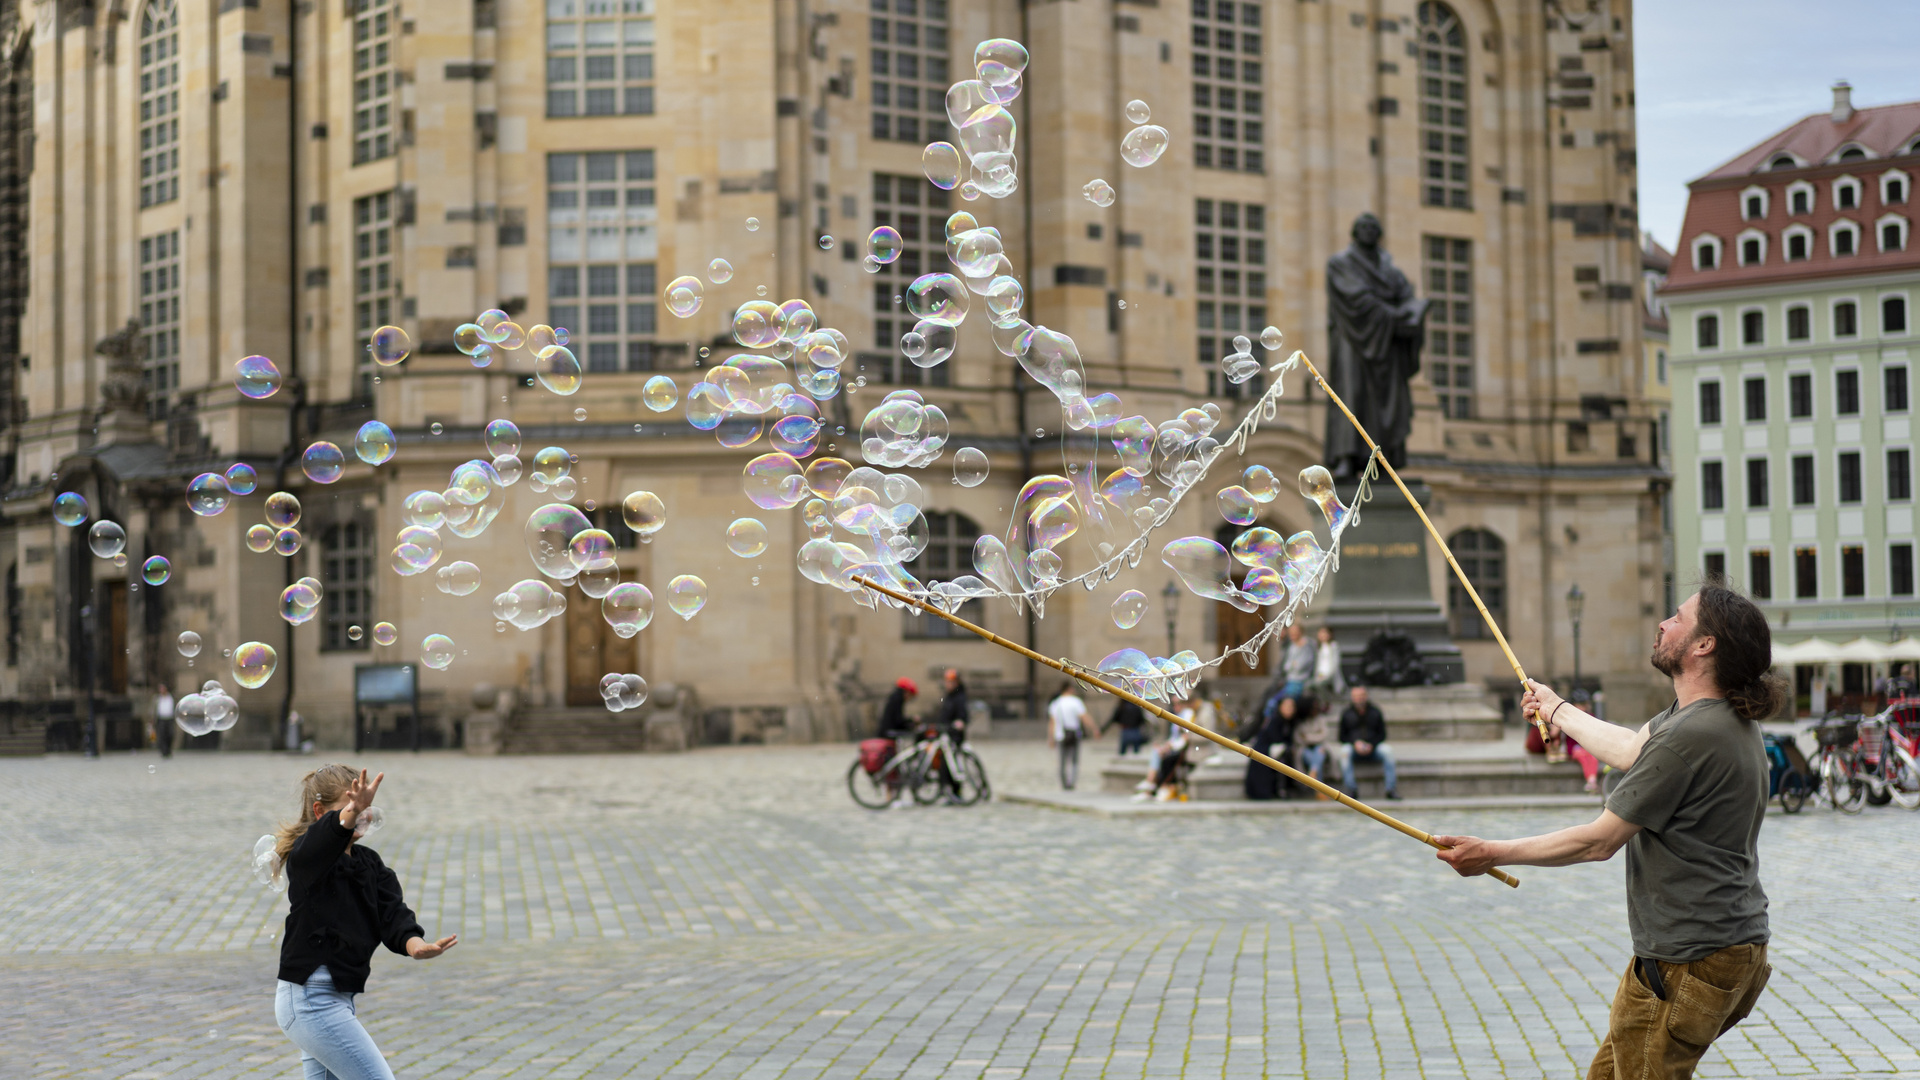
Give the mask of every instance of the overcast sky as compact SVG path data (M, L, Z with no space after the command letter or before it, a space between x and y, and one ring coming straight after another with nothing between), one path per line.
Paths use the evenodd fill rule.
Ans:
M1687 183L1806 114L1829 111L1834 80L1850 81L1856 107L1920 100L1920 67L1913 48L1920 35L1920 2L1903 0L1643 0L1635 5L1639 191L1642 226L1671 250L1684 216Z

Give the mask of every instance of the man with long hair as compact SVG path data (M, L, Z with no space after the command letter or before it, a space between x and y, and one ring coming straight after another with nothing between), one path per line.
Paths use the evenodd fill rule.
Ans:
M1610 1014L1608 1032L1588 1071L1588 1079L1689 1077L1710 1044L1751 1012L1767 981L1768 901L1759 881L1756 844L1768 797L1769 768L1758 722L1779 715L1788 703L1785 683L1771 673L1771 641L1766 618L1755 605L1719 580L1709 580L1658 628L1651 664L1674 681L1675 701L1636 731L1606 723L1574 707L1541 683L1530 682L1522 705L1626 775L1595 822L1513 842L1437 835L1441 859L1468 877L1502 865L1557 866L1605 860L1626 846L1628 919L1635 955L1620 981Z

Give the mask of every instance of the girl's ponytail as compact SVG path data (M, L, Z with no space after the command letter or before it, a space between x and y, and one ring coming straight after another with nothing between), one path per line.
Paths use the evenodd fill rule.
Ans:
M301 802L298 813L293 821L281 824L275 831L275 853L283 860L314 820L311 809L315 803L330 805L346 794L359 775L358 771L344 765L332 764L318 768L307 774L301 781Z

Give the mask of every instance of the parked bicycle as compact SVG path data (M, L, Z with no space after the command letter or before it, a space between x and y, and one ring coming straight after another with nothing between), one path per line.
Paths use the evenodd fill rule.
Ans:
M1856 747L1859 733L1858 718L1834 718L1823 721L1814 728L1818 748L1810 762L1816 782L1814 797L1816 802L1849 814L1858 814L1864 809L1869 785L1860 775L1861 765Z
M893 740L881 739L863 740L860 755L849 769L847 780L850 793L858 804L869 809L881 809L909 795L917 805L931 805L947 793L957 805L969 806L992 796L984 765L970 747L955 742L944 727L927 726L913 745L898 750Z

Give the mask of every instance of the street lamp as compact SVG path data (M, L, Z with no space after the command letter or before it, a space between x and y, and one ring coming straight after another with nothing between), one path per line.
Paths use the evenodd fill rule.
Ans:
M1161 593L1167 636L1167 656L1173 656L1175 649L1177 612L1180 593L1179 586L1170 579Z
M1580 647L1580 635L1585 596L1576 582L1565 595L1571 624L1573 641L1573 695L1581 694Z

